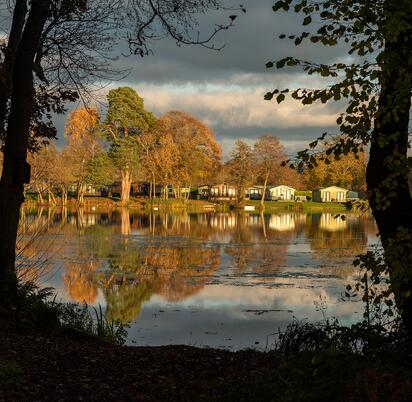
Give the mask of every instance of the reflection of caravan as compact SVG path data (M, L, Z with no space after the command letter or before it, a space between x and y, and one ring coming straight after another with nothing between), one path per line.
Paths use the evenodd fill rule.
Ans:
M83 227L87 227L96 225L98 223L96 214L89 214L82 212L77 214L69 215L67 219L67 222L72 225L76 225L78 224Z
M294 215L292 214L283 214L279 215L271 215L269 221L269 228L275 230L280 231L284 231L293 230L295 227L295 222Z
M261 218L259 215L255 215L249 214L245 216L247 217L246 218L248 226L260 226L261 224Z
M212 214L210 220L210 225L211 227L216 229L223 230L232 228L236 226L236 215L220 214Z
M335 186L330 186L314 190L313 189L312 196L312 201L317 202L347 202L347 196L348 190Z
M336 216L332 214L328 213L322 213L320 220L319 228L326 231L338 231L346 229L347 225L346 217L344 218L343 219L341 215Z

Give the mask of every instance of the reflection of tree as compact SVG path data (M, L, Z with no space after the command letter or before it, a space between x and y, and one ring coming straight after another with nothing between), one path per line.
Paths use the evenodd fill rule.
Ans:
M107 308L106 312L108 319L120 320L123 322L128 323L134 320L139 315L143 303L149 299L153 293L152 284L148 282L144 282L140 283L135 281L131 281L127 283L116 283L107 287L107 288L103 290L107 304Z
M92 304L95 302L97 295L97 287L93 280L96 268L97 268L97 261L90 261L86 262L70 262L65 265L66 270L63 276L64 285L71 299L72 300L79 303L84 303Z
M181 247L174 245L162 245L149 247L146 251L151 254L146 260L149 269L158 288L157 292L173 302L181 300L198 292L206 283L210 275L212 275L220 265L220 252L217 246L210 247L198 243Z
M350 257L362 251L366 243L365 231L375 231L368 219L348 217L336 227L333 220L320 214L307 215L294 213L280 214L210 213L191 213L180 211L171 213L163 211L147 214L126 209L104 213L95 213L86 209L82 211L56 210L52 213L26 214L23 220L26 226L24 236L30 235L30 228L45 227L47 234L41 238L46 251L51 238L55 239L53 251L76 256L74 262L67 263L63 279L68 295L75 301L92 303L96 301L98 289L102 290L107 302L107 310L110 317L130 321L138 315L144 302L157 294L172 302L181 300L199 292L221 264L221 243L226 244L225 253L231 257L231 263L236 273L255 273L264 279L284 264L288 247L293 237L303 234L308 238L314 254L326 261L328 265L350 265Z
M82 255L89 253L88 258L100 258L108 262L106 268L96 276L95 280L103 290L108 304L107 308L112 318L126 319L131 320L139 313L141 304L153 294L160 294L170 301L178 301L198 292L206 283L208 279L220 265L220 254L218 246L210 246L201 242L181 239L177 242L172 238L159 241L157 237L143 243L137 242L131 242L126 238L119 238L114 241L112 237L100 232L99 235L90 235L84 245ZM137 286L141 290L133 290Z
M57 220L55 208L49 210L41 208L31 214L22 207L16 247L16 269L19 280L23 282L30 282L39 283L42 278L46 278L51 276L54 269L53 258L60 252L60 245L57 240L58 234L56 223Z
M130 214L130 213L129 209L126 208L122 208L120 211L121 223L120 230L121 228L121 234L124 236L130 235L131 233Z

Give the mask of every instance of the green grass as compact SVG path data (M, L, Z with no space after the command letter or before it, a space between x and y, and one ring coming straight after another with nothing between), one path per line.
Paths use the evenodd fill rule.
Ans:
M329 202L331 203L313 202L305 202L299 203L291 201L264 201L265 211L272 210L292 210L295 208L299 208L302 206L303 211L322 210L338 210L342 211L347 209L344 204ZM257 209L261 201L256 200L248 200L245 205L254 205Z
M213 204L206 200L194 200L190 199L188 200L180 198L174 199L176 198L164 199L158 199L150 200L146 200L144 205L146 210L149 210L153 208L166 209L183 209L191 211L198 211L198 210L202 211L209 206Z

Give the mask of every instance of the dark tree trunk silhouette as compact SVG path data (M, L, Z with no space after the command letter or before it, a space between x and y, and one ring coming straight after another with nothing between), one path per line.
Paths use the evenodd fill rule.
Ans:
M7 113L7 106L12 88L13 73L13 69L17 51L21 38L23 30L25 19L27 12L27 0L16 0L15 6L13 12L13 18L4 59L3 63L0 67L0 135L4 135L5 124Z
M385 48L381 55L382 68L381 83L381 90L371 143L370 157L367 169L367 184L370 205L378 227L385 253L385 260L388 265L392 288L394 292L396 304L400 311L405 326L409 334L412 335L412 200L408 183L408 165L407 161L409 116L411 105L412 80L410 70L411 66L404 60L412 59L412 16L407 15L405 23L409 24L409 29L396 36L387 39ZM393 7L402 7L388 1L388 13L394 12Z
M15 270L15 247L19 218L19 212L23 197L24 183L29 181L29 166L26 161L28 148L29 129L34 105L33 62L39 42L49 10L49 0L33 0L20 42L17 47L14 65L12 71L12 92L5 143L3 169L0 184L0 293L2 297L2 302L6 304L12 302L16 294L17 286L17 280Z

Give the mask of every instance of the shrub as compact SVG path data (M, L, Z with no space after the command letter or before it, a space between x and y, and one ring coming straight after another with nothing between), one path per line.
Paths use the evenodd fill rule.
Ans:
M16 383L20 378L23 372L19 366L13 361L5 360L0 358L0 388L6 388Z
M72 303L64 303L56 301L56 296L52 288L48 288L40 289L32 283L19 284L18 291L18 297L14 311L2 311L2 322L6 324L1 326L6 329L12 329L34 331L44 333L53 333L74 334L87 337L97 338L115 344L124 344L127 334L127 326L117 320L109 320L106 316L101 307L95 308L91 308L86 304L81 305Z

